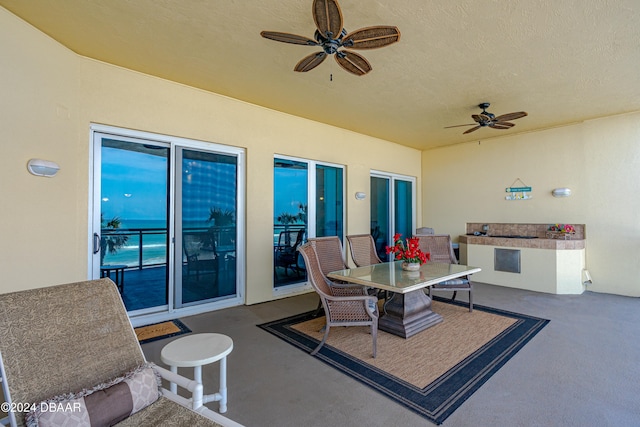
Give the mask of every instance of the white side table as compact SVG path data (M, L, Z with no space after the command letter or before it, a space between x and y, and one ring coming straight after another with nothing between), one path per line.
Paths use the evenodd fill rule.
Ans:
M177 367L194 367L194 381L202 384L202 366L220 360L220 388L218 393L203 396L203 404L214 401L220 401L220 413L225 413L227 409L226 363L226 357L233 349L233 342L231 338L225 335L216 333L202 333L181 337L169 343L161 351L161 361L169 366L172 372L177 373ZM175 393L177 389L176 384L170 383L170 390Z

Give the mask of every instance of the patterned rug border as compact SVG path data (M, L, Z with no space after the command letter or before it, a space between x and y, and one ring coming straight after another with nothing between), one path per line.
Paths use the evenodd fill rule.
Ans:
M447 418L541 330L548 324L549 320L527 315L474 304L474 309L494 314L517 319L515 323L424 388L419 388L327 344L322 347L315 357L364 384L371 387L438 425ZM257 326L302 350L309 354L320 342L290 327L290 326L312 318L313 311L308 312L261 324ZM467 307L466 303L435 297L436 301Z
M145 325L134 328L134 330L140 328L157 325L170 322L179 328L179 331L167 334L165 334L139 341L140 344L144 344L167 338L173 337L192 332L191 329L186 326L183 322L178 319L174 319L174 320L158 322L153 324Z

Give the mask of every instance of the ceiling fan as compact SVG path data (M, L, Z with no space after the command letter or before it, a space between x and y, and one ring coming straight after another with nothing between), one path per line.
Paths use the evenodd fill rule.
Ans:
M476 123L450 126L444 128L451 128L465 126L476 126L462 133L467 134L479 129L482 127L490 127L496 129L509 129L516 125L508 121L518 119L529 115L523 111L504 114L496 117L495 115L486 111L490 104L488 101L477 106L483 110L480 114L474 114L471 116Z
M300 72L310 71L322 63L328 55L335 54L335 59L343 69L355 75L360 76L366 74L372 70L370 63L362 56L349 50L338 50L342 48L361 49L372 49L386 46L400 40L400 32L396 26L377 26L367 27L348 33L343 27L343 19L341 10L336 0L314 0L312 10L313 17L317 28L314 36L315 40L303 36L287 33L268 31L262 31L261 36L268 39L287 43L321 47L322 51L307 56L297 63L294 70Z

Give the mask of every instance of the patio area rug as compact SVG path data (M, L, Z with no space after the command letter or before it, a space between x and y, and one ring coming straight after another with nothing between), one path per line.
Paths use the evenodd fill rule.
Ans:
M170 321L162 322L145 326L134 328L135 332L140 344L151 342L162 339L176 336L192 332L191 330L179 320L177 319Z
M372 342L368 327L337 327L331 328L328 340L315 357L376 390L436 424L440 424L480 387L546 325L550 321L531 316L475 305L473 313L469 313L467 305L434 297L432 309L443 316L443 322L406 339L378 330L377 359L372 358ZM311 352L319 343L323 335L320 331L324 324L324 317L312 318L312 311L258 326L306 352Z

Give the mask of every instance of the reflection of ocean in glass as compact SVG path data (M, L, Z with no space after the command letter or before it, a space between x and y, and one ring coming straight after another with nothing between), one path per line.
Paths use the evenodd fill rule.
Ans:
M135 220L121 219L121 226L118 231L122 233L127 233L128 237L127 243L114 254L106 253L104 260L104 264L122 264L132 267L137 267L139 262L140 239L142 239L142 266L161 264L167 263L167 244L166 221L162 220ZM205 229L209 227L211 223L203 222L191 222L185 225L190 228Z

